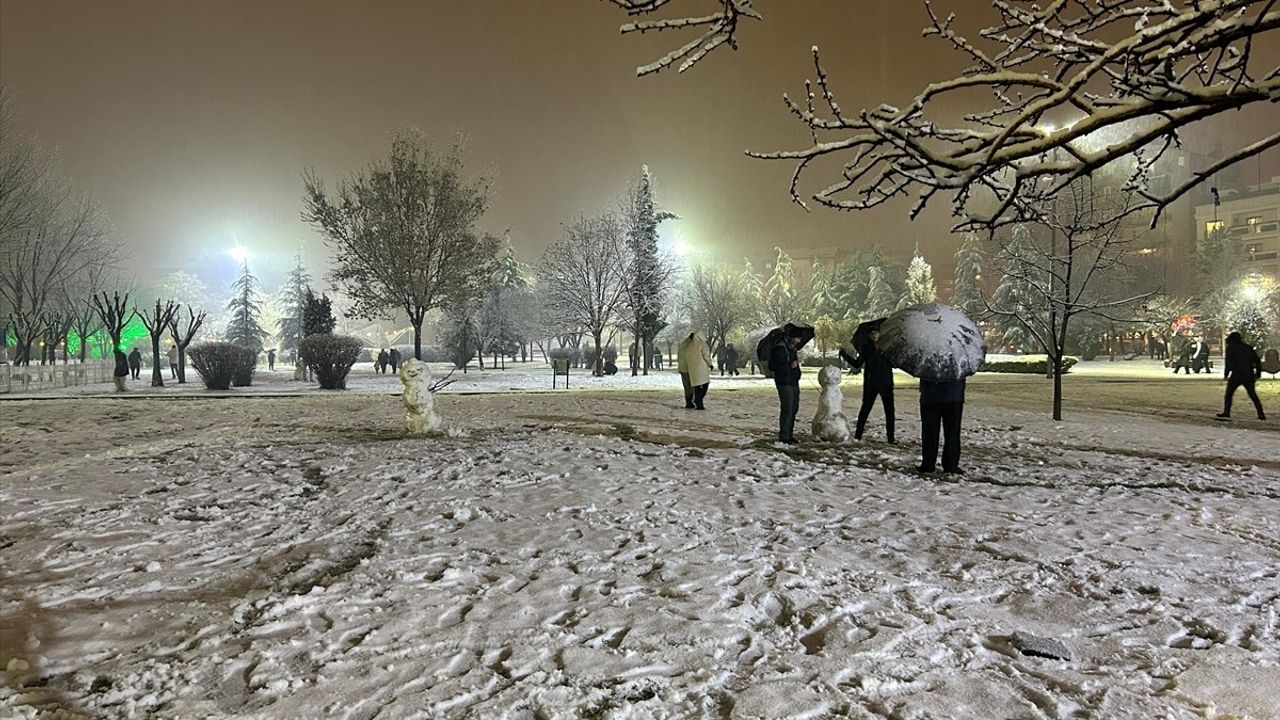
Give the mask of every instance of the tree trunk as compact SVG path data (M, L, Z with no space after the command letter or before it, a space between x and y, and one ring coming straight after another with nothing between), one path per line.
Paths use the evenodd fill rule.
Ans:
M1056 357L1052 359L1053 365L1053 381L1054 383L1052 416L1055 421L1062 421L1062 358L1060 349Z
M641 334L642 330L642 320L638 317L634 326L633 339L636 349L635 358L637 362L632 363L631 374L634 378L639 374L640 368L639 366L643 364L641 357L643 353L643 342Z
M422 361L421 342L421 328L423 320L422 315L410 315L410 318L414 334L414 359Z
M593 375L598 377L603 376L602 349L602 332L593 334L595 346L595 357L593 365Z
M153 363L151 387L164 387L163 376L161 371L160 354L160 342L159 335L152 335Z
M179 384L186 384L185 373L186 345L178 345L178 368L177 375Z

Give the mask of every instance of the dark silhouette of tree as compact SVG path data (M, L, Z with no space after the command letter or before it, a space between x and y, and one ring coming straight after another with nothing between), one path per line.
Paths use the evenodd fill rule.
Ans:
M187 319L184 327L180 325L181 313L175 312L169 323L171 337L178 350L179 356L177 374L179 384L186 384L185 373L187 349L205 320L207 315L205 311L201 311L197 314L192 307L187 306Z
M475 226L488 207L488 181L465 178L461 149L457 143L443 153L430 148L418 133L402 133L393 140L390 155L342 182L334 196L327 192L321 179L309 171L305 177L304 219L319 231L336 254L331 279L352 302L351 313L369 319L384 317L396 310L403 310L414 328L414 358L421 359L422 324L428 311L449 306L466 307L484 296L494 268L498 244L496 238L478 233Z
M164 386L160 350L160 339L173 322L179 310L179 306L169 299L162 307L161 302L158 298L151 312L147 313L140 312L135 308L134 312L140 319L150 336L153 353L153 368L151 386L156 387Z

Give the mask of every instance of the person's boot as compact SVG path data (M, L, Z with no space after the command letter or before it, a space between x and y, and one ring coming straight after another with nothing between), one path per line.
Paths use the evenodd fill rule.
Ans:
M1216 414L1217 419L1218 418L1230 418L1230 412L1228 411L1224 411L1224 412Z

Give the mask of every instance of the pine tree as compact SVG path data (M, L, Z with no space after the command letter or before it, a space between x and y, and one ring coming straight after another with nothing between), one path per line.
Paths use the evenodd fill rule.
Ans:
M285 351L296 349L303 335L303 310L311 280L311 277L304 266L300 254L297 255L295 267L288 273L278 301L280 312L280 329L278 340L281 348Z
M897 301L893 290L886 277L884 269L879 265L873 265L868 269L867 319L884 318L894 311Z
M226 334L230 342L260 351L267 334L261 326L262 302L258 295L258 280L251 272L246 261L242 266L241 276L232 285L233 296L227 306L229 316Z
M751 305L749 317L747 321L747 325L756 325L764 314L764 284L759 274L755 272L752 264L749 259L744 259L744 266L740 276L740 280L743 296Z
M1009 255L1007 272L1003 273L1001 282L992 298L991 305L1001 313L995 324L1004 344L1016 346L1025 349L1033 347L1036 341L1033 335L1018 318L1022 317L1028 319L1045 312L1041 305L1044 294L1035 286L1034 271L1034 253L1030 232L1025 226L1019 225L1014 228L1011 242L1005 251Z
M869 278L862 251L858 251L852 259L842 264L836 269L833 290L836 317L847 322L860 322L867 314L867 298L869 287Z
M956 264L954 290L951 303L955 307L964 311L972 317L979 317L986 311L979 284L983 268L982 254L979 239L975 233L969 233L961 247L956 254Z
M907 270L905 288L898 305L898 309L918 304L935 302L937 298L936 289L933 280L931 267L919 253L917 248Z
M331 302L327 295L316 296L309 287L305 289L302 314L302 336L306 337L314 335L331 333L336 325L336 321L332 313Z
M798 309L795 275L791 257L776 246L777 255L773 273L763 286L764 315L769 322L780 325L794 318Z
M669 283L670 271L661 261L658 255L658 225L665 220L679 218L674 213L656 210L652 179L647 165L643 165L640 179L630 190L623 205L623 215L626 226L626 241L630 271L627 281L627 298L630 311L631 329L637 343L645 347L639 354L641 362L631 365L632 376L637 375L642 370L647 376L652 353L650 349L653 339L647 329L658 326L664 291Z

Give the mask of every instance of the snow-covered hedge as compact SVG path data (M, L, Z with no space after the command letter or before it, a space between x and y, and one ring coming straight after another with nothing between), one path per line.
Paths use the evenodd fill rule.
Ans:
M358 338L328 334L319 334L306 337L300 343L300 353L306 363L315 373L321 388L330 389L346 389L346 376L359 356L363 345Z
M187 352L192 364L200 375L207 389L214 390L226 390L234 383L238 385L247 385L251 383L253 370L256 363L257 353L251 349L227 342L205 342L191 347Z
M1036 374L1046 375L1049 371L1049 364L1046 356L1029 356L1024 358L996 360L987 360L981 367L981 372L1019 373ZM1078 358L1068 356L1063 359L1063 373L1067 372L1078 362Z

